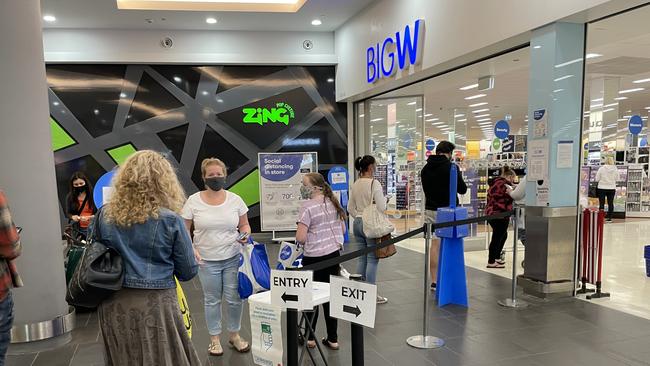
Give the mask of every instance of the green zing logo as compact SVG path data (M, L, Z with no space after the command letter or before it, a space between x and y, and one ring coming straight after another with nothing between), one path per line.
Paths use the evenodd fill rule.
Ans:
M288 125L291 119L295 118L295 114L293 109L289 104L282 102L278 102L274 108L243 108L242 111L244 113L243 122L249 124L257 124L262 125L269 122L276 123L281 123Z

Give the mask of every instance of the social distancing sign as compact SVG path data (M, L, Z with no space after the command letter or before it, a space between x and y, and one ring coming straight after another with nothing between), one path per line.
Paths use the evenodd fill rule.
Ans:
M362 325L367 327L374 328L376 311L377 287L375 285L364 282L348 280L337 276L330 276L330 316L347 321Z

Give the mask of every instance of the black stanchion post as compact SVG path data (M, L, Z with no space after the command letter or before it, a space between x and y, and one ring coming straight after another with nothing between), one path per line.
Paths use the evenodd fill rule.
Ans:
M286 338L287 348L287 362L288 366L298 366L298 314L297 310L293 309L287 309L286 315L287 317L287 334Z
M351 323L351 346L352 350L351 354L352 358L352 366L364 366L364 333L363 326L355 323ZM354 275L350 275L350 279L356 281L361 281L363 276L356 274Z

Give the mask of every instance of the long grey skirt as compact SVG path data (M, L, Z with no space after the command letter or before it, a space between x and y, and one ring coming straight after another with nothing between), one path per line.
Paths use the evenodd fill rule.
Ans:
M190 366L201 365L201 362L184 325L177 298L176 289L153 290L124 288L102 303L98 310L99 322L104 341L106 354L106 366Z

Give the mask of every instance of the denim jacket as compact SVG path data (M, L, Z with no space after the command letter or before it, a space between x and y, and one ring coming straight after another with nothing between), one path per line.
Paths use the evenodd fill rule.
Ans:
M182 218L175 213L167 209L162 209L158 219L151 218L142 224L135 224L130 227L121 227L105 221L100 213L102 219L98 226L97 237L101 239L104 244L118 251L123 258L125 273L123 287L149 289L167 289L176 287L174 277L181 281L188 281L197 275L198 267L193 252L191 240Z

